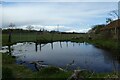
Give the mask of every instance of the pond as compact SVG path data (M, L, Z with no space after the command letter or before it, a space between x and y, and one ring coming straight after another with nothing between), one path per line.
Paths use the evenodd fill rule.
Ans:
M114 56L108 51L98 48L91 44L85 42L81 43L72 42L68 41L69 42L56 42L44 44L38 44L31 42L18 43L12 46L13 49L12 54L14 56L16 56L16 63L18 64L22 64L26 66L34 71L36 71L37 70L35 65L30 63L35 61L39 61L44 65L48 65L55 66L63 68L66 68L66 65L68 70L69 69L71 69L72 70L80 68L81 69L86 69L91 71L100 72L111 72L115 70L120 70L120 65L119 60L117 60L115 56Z

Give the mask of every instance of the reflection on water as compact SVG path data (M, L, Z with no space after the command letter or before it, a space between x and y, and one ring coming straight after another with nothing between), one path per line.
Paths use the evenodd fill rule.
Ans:
M109 52L96 47L93 45L87 43L83 43L67 42L56 42L44 44L32 43L33 42L29 43L19 43L11 47L15 50L13 50L12 55L17 56L16 61L18 64L22 64L21 63L25 65L33 70L35 70L36 64L30 64L30 62L39 61L43 61L42 64L47 65L58 66L64 68L69 64L69 69L77 69L75 68L86 69L91 70L97 72L110 72L116 70L120 70L120 65L119 63L120 61L114 56ZM74 65L73 63L74 61Z

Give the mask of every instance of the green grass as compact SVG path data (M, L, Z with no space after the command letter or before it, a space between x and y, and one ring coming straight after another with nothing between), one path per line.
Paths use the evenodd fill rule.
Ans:
M86 39L82 38L84 39L72 40L70 41L78 42L82 42L82 41L92 44L97 47L100 48L111 51L112 52L118 54L120 54L120 48L119 50L120 46L120 41L113 40L107 39L94 39L90 40L85 38Z
M7 54L2 54L3 59L2 66L2 73L3 71L2 76L3 79L14 78L24 78L22 79L27 78L41 78L42 79L49 78L47 79L52 78L60 78L64 79L69 77L72 73L71 71L65 72L60 70L56 67L52 67L44 68L37 72L34 72L26 68L25 66L21 65L15 64L15 58L14 58Z
M17 34L12 34L11 42L12 41L11 43L23 42L26 41L24 42L30 41L34 41L32 42L39 41L46 41L44 42L52 41L56 41L61 40L62 41L71 40L73 36L74 37L81 37L82 36L83 37L85 35L77 34L62 34L54 33L56 34L50 33L45 33L37 35L35 34L37 33L15 33ZM9 44L8 41L8 34L2 34L2 45L8 45Z
M27 78L34 77L32 71L28 69L24 66L23 65L19 65L15 64L15 58L12 58L10 55L6 54L2 54L2 73L3 71L2 76L5 80L5 78Z
M54 67L50 66L52 67L45 68L44 67L41 71L37 72L36 77L41 78L67 78L72 75L72 71L65 72L60 70L58 69L60 68Z
M58 69L58 67L54 67L52 66L45 68L44 68L37 72L34 72L25 67L26 66L15 64L15 58L14 58L7 54L2 54L3 59L2 68L2 76L3 80L6 80L12 78L12 80L16 79L15 80L18 78L27 80L25 79L28 78L30 80L36 80L36 79L40 80L38 79L43 80L54 80L52 79L57 80L64 80L69 78L73 73L73 71L69 71L65 72ZM120 77L120 73L117 74L117 75L114 73L96 73L92 74L92 72L90 72L84 71L86 72L81 72L79 76L80 77L88 79L88 80L91 79L97 80L97 78L116 78Z
M117 54L120 54L120 48L119 50L120 44L119 42L114 40L110 40L106 39L107 40L103 39L95 39L97 40L93 40L85 41L92 44L93 44L97 47L105 49L113 52Z

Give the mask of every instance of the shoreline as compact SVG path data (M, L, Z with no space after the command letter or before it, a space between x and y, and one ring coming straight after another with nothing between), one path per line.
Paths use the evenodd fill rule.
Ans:
M68 79L73 73L74 75L74 71L76 70L72 70L64 71L60 70L59 67L55 67L53 66L41 69L40 71L34 72L29 69L23 65L17 64L15 62L15 58L12 57L6 53L7 54L2 54L3 59L3 63L1 64L3 64L2 68L3 74L3 78L41 78L45 79L45 78L49 79L52 78L56 79L54 78L58 79L56 78L63 79L61 80ZM81 73L80 77L91 79L89 78L117 78L115 79L119 78L119 76L120 72L116 72L102 73L98 73L86 71L85 71L81 72ZM8 71L11 71L11 73L8 73ZM81 69L77 70L77 71L81 70L82 71ZM45 76L46 75L48 76ZM53 77L50 77L51 76Z

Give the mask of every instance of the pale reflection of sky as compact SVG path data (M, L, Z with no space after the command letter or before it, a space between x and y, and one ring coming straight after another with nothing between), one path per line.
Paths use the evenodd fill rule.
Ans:
M32 62L30 61L44 61L44 64L48 64L50 65L64 67L69 63L70 63L74 60L75 62L73 66L71 66L71 69L76 69L78 67L87 69L92 70L98 72L108 72L113 70L113 62L116 62L114 63L119 64L118 62L113 59L112 55L110 55L110 53L104 50L97 48L94 46L90 44L86 43L79 43L63 42L54 42L53 45L53 50L51 47L51 43L45 44L47 45L42 44L41 43L42 47L44 45L44 47L41 48L41 52L40 49L40 45L37 45L37 52L35 48L35 43L28 44L28 43L16 45L16 47L14 44L14 48L13 55L19 56L17 58L18 63L20 61Z

